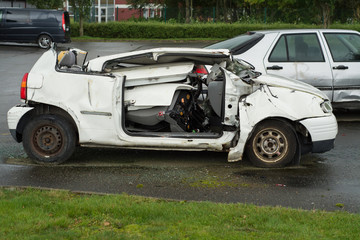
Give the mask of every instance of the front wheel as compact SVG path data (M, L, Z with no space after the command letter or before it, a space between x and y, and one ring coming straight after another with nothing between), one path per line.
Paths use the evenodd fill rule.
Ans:
M45 49L50 48L51 44L52 44L52 40L51 37L45 34L41 35L40 35L37 41L39 47Z
M25 127L23 134L23 143L24 149L28 156L37 163L44 164L50 164L50 165L62 163L69 159L74 152L76 147L76 137L75 130L67 120L60 116L54 115L40 115L31 120Z
M261 167L282 167L286 165L291 162L294 158L297 150L297 142L295 132L292 126L286 122L274 120L268 120L259 124L256 128L248 142L246 146L246 154L251 162L256 166Z

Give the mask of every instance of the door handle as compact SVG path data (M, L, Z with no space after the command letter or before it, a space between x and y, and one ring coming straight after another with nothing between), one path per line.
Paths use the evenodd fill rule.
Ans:
M284 68L282 66L274 65L275 66L268 67L265 69L270 70L280 70Z
M332 68L335 70L343 70L348 69L348 66L340 65Z

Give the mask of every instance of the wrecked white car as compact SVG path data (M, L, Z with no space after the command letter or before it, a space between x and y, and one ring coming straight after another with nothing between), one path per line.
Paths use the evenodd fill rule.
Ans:
M252 69L251 65L232 58L228 50L218 50L187 48L159 48L101 57L85 62L86 52L76 49L69 49L58 54L55 49L50 49L38 60L29 73L24 75L21 85L21 97L26 103L11 108L8 113L8 121L9 129L16 141L22 142L27 155L39 164L59 164L70 158L77 146L115 147L137 149L200 151L219 151L228 152L228 161L232 162L242 160L244 155L256 166L265 167L281 167L291 163L299 163L301 155L309 152L318 153L332 150L337 132L337 125L328 97L310 85L273 76L263 76Z

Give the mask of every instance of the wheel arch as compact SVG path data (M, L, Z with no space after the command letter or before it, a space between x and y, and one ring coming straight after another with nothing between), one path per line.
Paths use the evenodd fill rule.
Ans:
M59 107L51 105L45 104L36 104L31 106L35 108L26 113L20 120L17 126L16 131L16 137L18 142L21 142L24 129L27 123L36 116L48 114L53 115L57 115L62 117L68 121L74 129L74 130L76 134L76 138L77 143L79 140L79 136L78 125L71 114L63 109Z
M284 117L269 117L263 119L255 124L248 136L246 141L246 145L248 145L250 140L258 126L264 122L271 120L279 121L290 125L292 130L294 133L296 138L297 146L295 156L293 160L290 164L292 164L296 165L300 163L300 159L302 154L305 142L306 134L304 135L303 131L307 131L305 127L297 121L293 121Z
M41 33L37 36L36 41L36 42L40 48L46 49L49 48L54 41L54 37L49 33ZM45 47L40 44L40 40L41 36L48 36L50 40L50 42L49 46L47 46Z
M52 41L54 41L54 37L52 36L53 35L47 32L42 32L38 34L36 40L37 42L39 38L41 35L46 35L50 37Z

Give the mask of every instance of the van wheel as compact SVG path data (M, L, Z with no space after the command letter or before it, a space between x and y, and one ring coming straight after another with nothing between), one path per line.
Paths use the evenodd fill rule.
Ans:
M39 47L45 49L50 48L51 44L52 44L52 40L50 36L43 34L44 35L40 35L37 41Z
M37 163L52 165L63 163L71 157L75 150L76 146L76 137L75 130L67 120L60 116L54 115L41 115L36 117L27 124L23 132L23 143L24 149L28 156Z
M273 120L269 120L261 123L256 127L251 137L247 143L246 148L246 154L251 162L256 166L261 167L266 167L270 168L279 167L283 167L289 163L294 159L296 153L297 147L297 142L295 132L293 128L289 123L281 121Z

